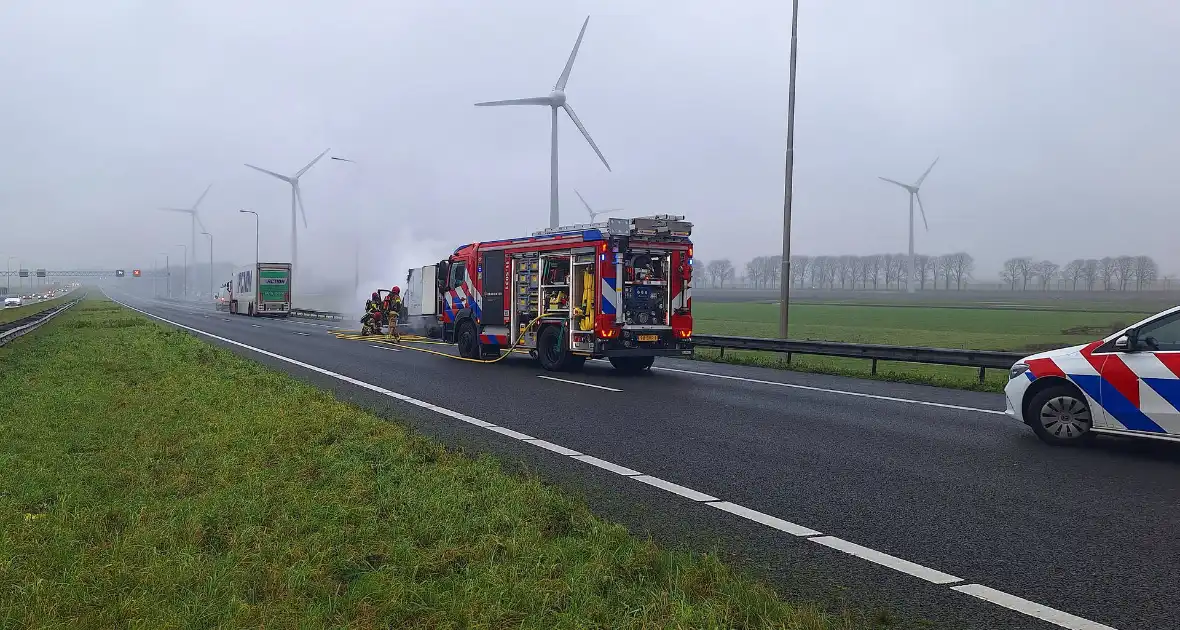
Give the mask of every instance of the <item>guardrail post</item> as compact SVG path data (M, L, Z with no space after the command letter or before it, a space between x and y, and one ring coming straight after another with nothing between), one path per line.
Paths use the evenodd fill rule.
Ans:
M720 348L720 358L723 359L724 357L725 352L725 348L724 346Z
M871 375L875 376L876 374L877 376L877 369L878 359L874 358L872 359L871 360Z
M980 383L984 383L985 381L985 372L986 368L984 367L980 367L979 370L978 378Z
M791 365L793 353L791 352L787 352L786 355L786 361L787 365Z

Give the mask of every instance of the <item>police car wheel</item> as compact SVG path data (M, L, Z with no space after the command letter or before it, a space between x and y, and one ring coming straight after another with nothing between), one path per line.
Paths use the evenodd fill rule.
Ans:
M1078 444L1092 437L1092 414L1084 396L1075 388L1065 384L1048 388L1036 394L1029 403L1028 409L1030 425L1041 440L1051 445L1063 445Z

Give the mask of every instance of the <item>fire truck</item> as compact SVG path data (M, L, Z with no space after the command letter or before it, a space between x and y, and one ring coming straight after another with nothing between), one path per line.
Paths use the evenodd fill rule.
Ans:
M451 256L433 266L410 270L407 279L408 325L427 328L447 343L457 344L460 356L473 359L496 358L511 347L527 348L547 371L577 370L590 358L606 358L618 370L635 373L650 368L657 356L683 356L692 354L691 284L693 265L692 225L681 216L656 215L541 230L527 237L467 244L457 248Z

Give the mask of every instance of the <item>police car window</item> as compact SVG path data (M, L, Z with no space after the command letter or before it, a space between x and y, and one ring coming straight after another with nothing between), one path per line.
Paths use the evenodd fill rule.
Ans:
M1143 340L1149 337L1154 341L1154 345L1145 344L1149 349L1164 351L1180 351L1180 315L1174 315L1145 326L1138 332L1138 339Z

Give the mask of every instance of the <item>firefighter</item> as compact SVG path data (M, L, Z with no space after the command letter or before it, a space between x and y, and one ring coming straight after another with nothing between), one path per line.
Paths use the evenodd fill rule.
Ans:
M397 330L397 323L402 306L402 301L400 295L400 288L397 286L393 286L385 300L384 308L389 328L388 336L400 342L400 334Z
M365 314L362 319L362 335L380 333L382 303L378 292L373 292L370 298L366 301L365 308Z

